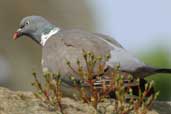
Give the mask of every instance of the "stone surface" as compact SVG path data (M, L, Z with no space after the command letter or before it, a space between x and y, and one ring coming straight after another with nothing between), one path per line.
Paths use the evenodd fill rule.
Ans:
M0 87L0 114L61 114L60 112L50 111L45 107L43 106L41 101L35 98L33 94L30 92L12 91L8 89ZM62 104L64 111L65 114L112 114L113 107L109 101L101 103L98 105L98 109L97 113L96 110L91 106L87 104L84 104L80 102L73 100L69 98L63 98L62 100ZM171 114L171 103L161 102L155 102L153 106L153 107L152 111L149 111L148 114Z

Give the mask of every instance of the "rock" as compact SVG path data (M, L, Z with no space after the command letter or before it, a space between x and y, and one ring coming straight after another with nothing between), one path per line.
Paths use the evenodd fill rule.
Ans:
M152 110L148 111L148 113L146 114L171 114L171 102L167 102L155 101L155 102L152 107ZM115 103L113 99L113 101L111 100L107 100L104 102L99 104L98 107L98 114L112 114Z
M50 111L46 108L48 107L44 107L39 99L35 98L35 97L32 92L23 92L17 91L17 92L9 90L9 89L4 88L0 87L0 114L61 114L60 112ZM62 101L62 105L66 114L95 114L95 109L87 104L82 104L84 103L77 102L69 98L63 98Z
M79 102L80 101L76 101L72 99L68 98L63 98L62 101L62 105L64 109L64 112L67 114L96 114L96 110L91 106L87 104Z
M58 111L51 111L46 108L39 99L35 98L32 92L10 91L12 90L0 87L0 114L62 114ZM68 98L63 98L62 100L62 104L63 110L65 114L112 114L113 106L111 101L107 100L105 102L101 103L98 105L98 109L97 111L90 105L79 102L81 101L76 101L72 99ZM149 111L148 114L171 114L171 103L163 102L158 102L158 101L154 103L154 105L152 111Z
M171 102L166 102L162 101L164 102L160 101L156 101L153 105L153 109L154 109L160 114L171 114Z
M30 92L17 92L11 91L5 88L0 88L0 114L58 114L55 112L50 112L45 108L41 106L40 105L40 101L34 97L32 93Z

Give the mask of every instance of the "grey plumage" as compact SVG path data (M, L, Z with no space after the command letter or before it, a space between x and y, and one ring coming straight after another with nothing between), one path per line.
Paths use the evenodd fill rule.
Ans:
M70 60L72 65L77 65L75 64L78 58L79 59L83 62L82 51L83 49L88 51L92 51L95 55L99 55L104 56L108 53L112 53L111 58L106 64L107 64L111 67L116 67L116 65L120 64L121 70L124 71L132 73L136 71L137 68L145 66L145 64L141 62L133 56L126 51L125 49L115 46L110 45L102 39L102 37L96 35L91 33L80 30L79 30L73 29L75 30L64 30L53 36L48 41L43 48L43 54L42 59L43 57L44 62L43 66L49 69L50 71L55 72L58 70L62 72L62 74L67 75L72 72L69 69L66 64L66 60ZM51 52L48 51L51 50ZM59 64L56 63L61 63Z
M42 48L42 56L43 62L42 66L50 71L55 72L59 71L62 73L63 77L62 77L65 82L69 82L68 76L71 72L67 65L66 64L66 59L69 60L74 67L76 67L76 62L79 58L84 65L82 54L82 50L90 51L94 53L95 55L99 55L103 56L107 54L108 53L110 53L111 57L108 61L103 61L105 62L107 67L113 68L117 65L120 64L120 70L126 72L131 73L134 77L138 77L143 78L152 74L159 73L171 73L171 69L160 68L156 68L145 64L130 53L126 50L115 40L109 36L98 33L92 33L81 30L75 29L71 29L73 30L60 30L55 34L54 34L47 40L45 44ZM48 34L51 30L55 28L56 27L43 18L39 16L30 16L23 19L20 24L20 31L19 31L14 35L14 39L15 39L23 35L25 35L29 36L40 45L41 41L42 34ZM66 83L64 83L64 87L65 86L67 90L65 91L70 91L68 87L70 86ZM78 78L77 75L76 78Z

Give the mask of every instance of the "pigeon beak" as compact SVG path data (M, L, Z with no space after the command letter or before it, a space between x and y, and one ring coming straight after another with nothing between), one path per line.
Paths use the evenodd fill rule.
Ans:
M20 37L22 32L20 31L23 29L19 28L13 35L13 39L15 40Z

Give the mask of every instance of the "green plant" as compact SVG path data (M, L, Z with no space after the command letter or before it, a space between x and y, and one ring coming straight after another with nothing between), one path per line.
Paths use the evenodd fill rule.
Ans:
M51 109L57 110L61 110L59 111L63 113L61 114L64 114L63 109L61 103L62 94L61 89L61 82L60 77L61 77L60 73L56 74L48 72L44 73L43 76L45 80L45 84L44 85L42 84L41 83L38 79L38 77L36 73L35 72L33 73L34 79L35 80L32 84L36 89L37 91L33 94L42 101L43 101L46 106Z
M109 72L105 72L105 64L103 61L109 60L110 56L111 55L107 55L103 57L101 56L95 56L92 52L88 52L83 50L83 57L85 61L86 67L85 69L79 60L77 60L77 69L74 69L69 61L67 61L67 64L74 74L78 75L82 79L80 83L75 83L77 82L74 78L74 77L71 78L74 83L75 87L77 88L80 93L81 98L85 103L92 104L93 108L97 108L98 103L102 102L104 98L108 98L110 93L113 92L115 95L115 101L114 112L117 114L128 114L131 112L135 112L135 114L146 114L147 110L149 110L150 109L153 102L157 97L159 94L159 92L153 94L148 97L147 96L153 86L153 81L146 83L144 92L141 90L140 83L139 79L135 79L130 75L126 73L122 73L119 69L120 67L118 64L116 67L113 71ZM132 92L132 86L137 86L137 88L139 92L138 96L134 96ZM88 92L87 90L87 86L89 90Z
M71 77L71 81L72 81L75 87L80 93L81 100L86 103L92 104L94 108L97 108L97 104L106 96L107 96L110 91L104 88L103 87L101 91L97 90L99 89L94 85L97 84L97 80L99 81L101 80L101 76L104 72L105 68L105 63L103 62L103 58L100 56L96 56L92 53L91 52L87 52L83 50L83 57L85 61L86 67L86 69L84 68L79 59L78 59L76 63L77 65L77 69L74 69L71 64L70 61L66 60L66 62L68 66L73 72L74 74L72 75L78 75L81 79L79 83L77 83L78 81L73 77ZM105 60L109 58L109 55L106 55ZM102 83L100 82L99 84L103 84L103 81ZM87 88L88 86L88 90L87 92Z
M66 62L68 66L72 71L72 75L70 78L73 83L73 86L79 91L80 95L79 100L83 101L85 103L91 104L96 110L97 108L99 103L104 101L104 99L112 97L109 95L114 92L115 98L115 104L113 107L113 112L116 114L146 114L147 112L151 107L153 102L157 97L159 94L159 92L152 94L148 97L147 95L152 87L153 87L153 81L146 83L144 92L143 90L142 92L140 85L140 81L139 79L135 79L130 75L126 73L120 72L119 68L120 68L119 64L114 70L109 72L106 70L105 63L110 57L110 55L106 55L103 57L94 55L94 53L83 50L83 58L84 62L78 59L76 63L75 63L77 67L76 68L72 65L70 61L66 60ZM43 75L45 80L45 84L43 86L40 82L37 78L36 72L35 74L34 72L33 74L35 81L33 84L37 89L35 96L40 99L50 108L52 108L56 110L59 110L64 114L62 105L61 104L62 95L61 88L61 75L60 73L56 74L50 73L48 72ZM133 95L133 92L132 88L133 86L137 86L139 92L138 96ZM74 77L75 75L80 77L80 80L75 79Z

